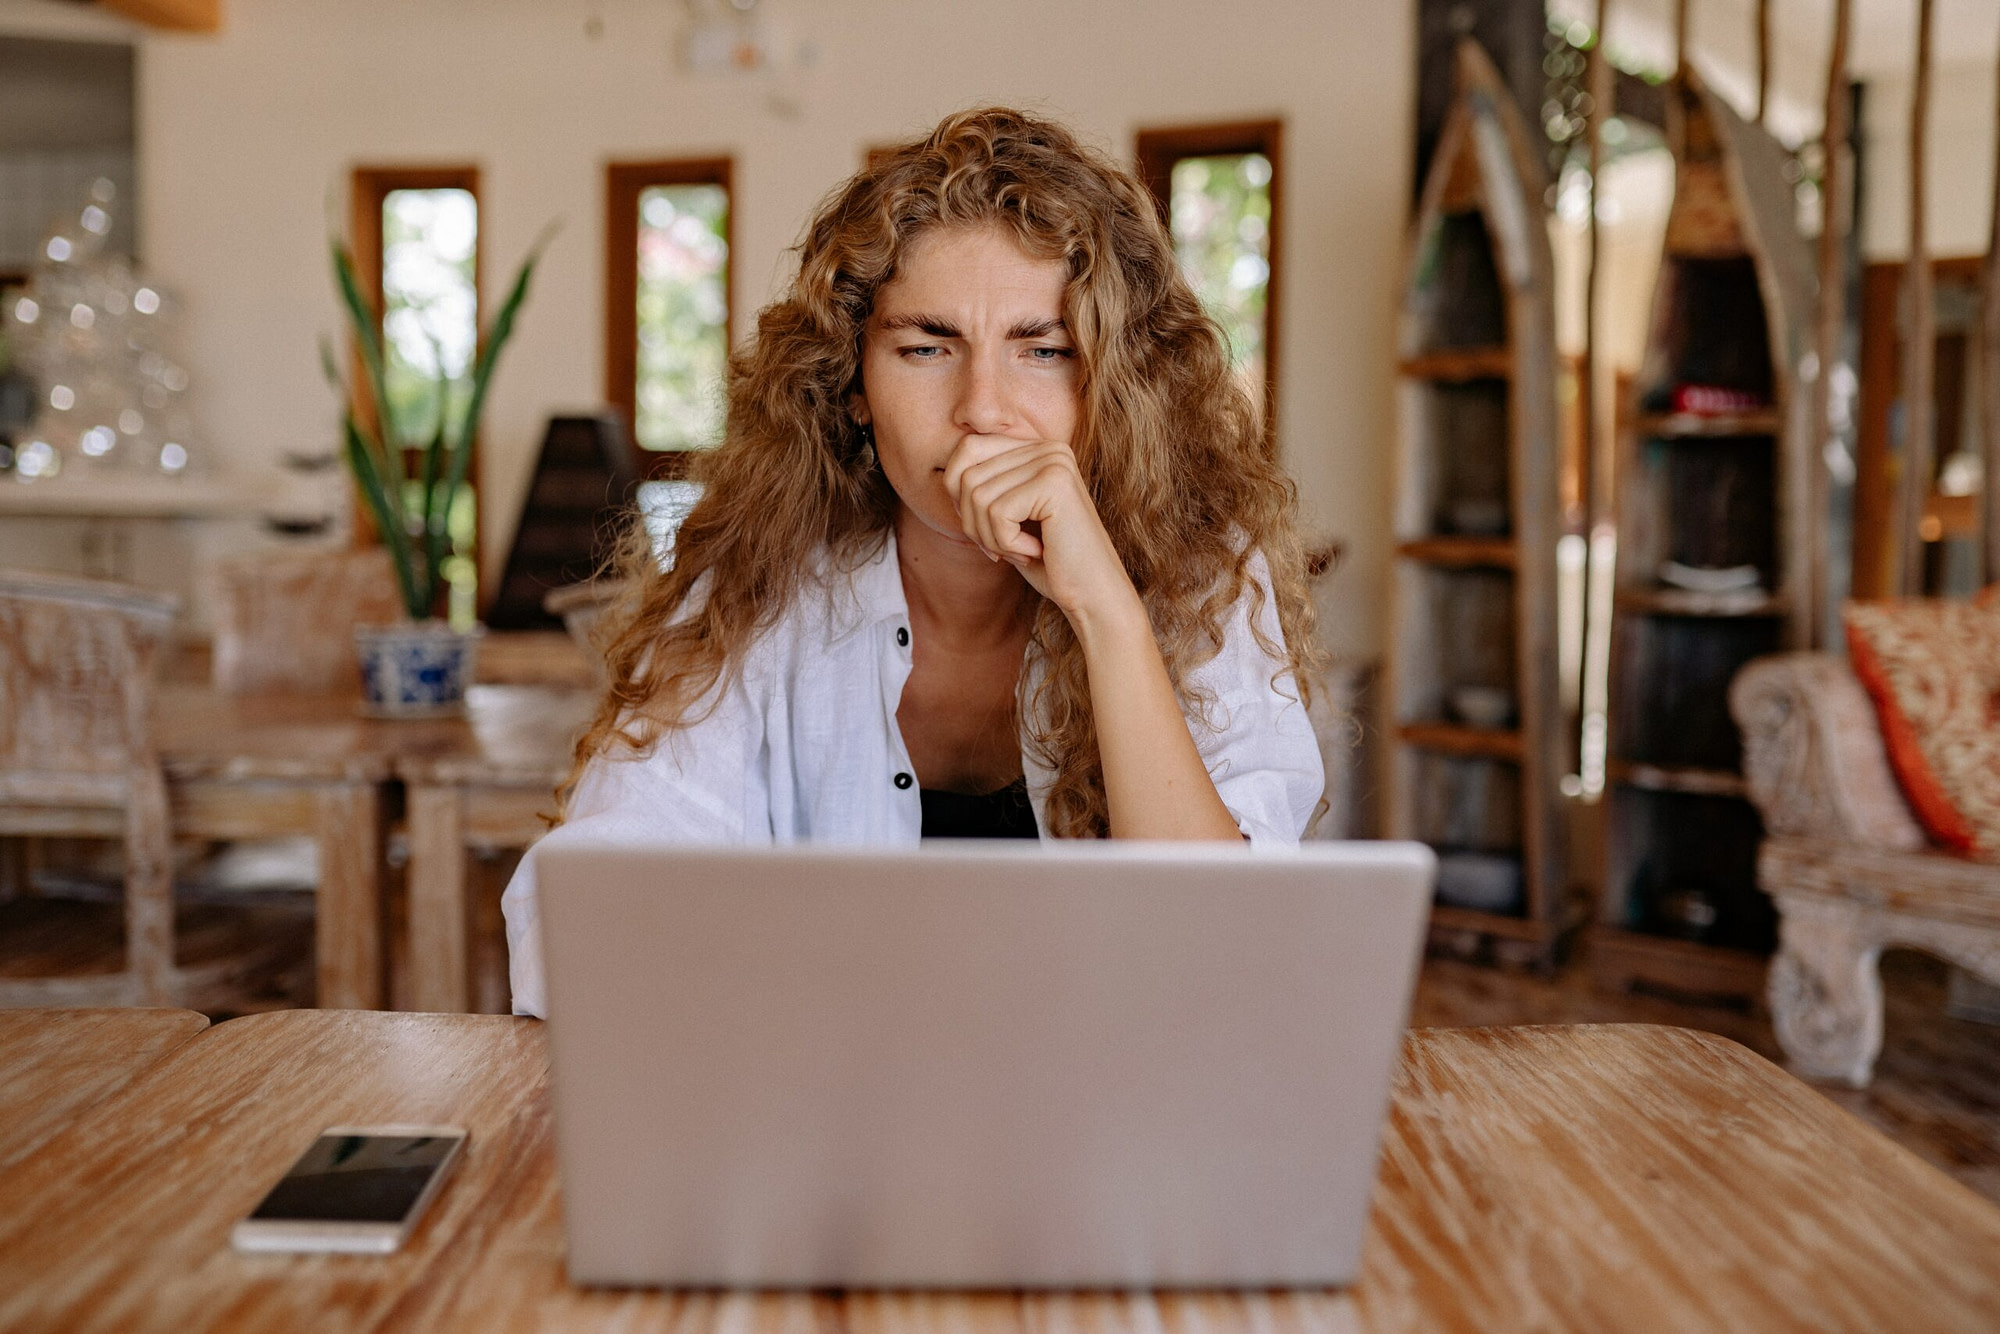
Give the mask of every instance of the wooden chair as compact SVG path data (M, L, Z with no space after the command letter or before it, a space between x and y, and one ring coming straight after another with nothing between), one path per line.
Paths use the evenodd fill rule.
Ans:
M230 695L358 694L361 682L352 633L357 625L393 623L405 616L389 554L381 546L360 549L259 552L228 558L212 566L205 578L213 620L210 682L217 691ZM236 904L270 901L309 903L318 875L317 851L310 837L238 840L210 849L183 870L180 894L185 902Z
M169 596L119 585L21 572L0 571L0 835L122 838L125 852L125 968L117 974L0 979L0 1006L174 1005L184 987L174 962L174 920L166 786L148 735L156 651L172 619L175 603Z
M259 553L218 562L209 576L214 622L211 679L217 689L232 694L357 692L360 677L352 636L356 625L399 621L404 615L388 553L378 547L359 550Z

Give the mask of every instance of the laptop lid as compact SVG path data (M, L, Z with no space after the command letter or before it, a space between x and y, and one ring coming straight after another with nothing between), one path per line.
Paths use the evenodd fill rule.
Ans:
M1083 843L929 844L919 851L548 847L539 860L554 1065L556 1122L572 1280L583 1283L783 1287L950 1287L1315 1286L1348 1282L1357 1270L1386 1102L1419 958L1435 860L1421 844L1357 843L1262 854L1227 845Z

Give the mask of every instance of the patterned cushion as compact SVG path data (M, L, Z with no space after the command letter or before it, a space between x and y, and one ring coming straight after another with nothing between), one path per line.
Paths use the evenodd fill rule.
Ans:
M1940 846L1985 860L2000 861L2000 601L1984 598L1969 603L1913 600L1851 604L1843 611L1854 670L1876 706L1892 769L1922 824Z

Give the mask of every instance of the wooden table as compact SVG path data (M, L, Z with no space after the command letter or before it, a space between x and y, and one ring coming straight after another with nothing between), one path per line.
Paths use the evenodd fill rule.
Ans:
M408 868L410 999L415 1010L459 1013L471 1008L468 938L470 884L467 851L524 850L543 833L555 808L554 789L571 768L574 743L587 725L597 692L570 687L475 687L466 724L450 746L399 754L395 771L405 786L410 855Z
M1992 1330L2000 1325L2000 1212L1749 1051L1712 1035L1645 1026L1413 1031L1398 1078L1360 1282L1344 1292L1161 1294L723 1294L571 1289L565 1281L543 1026L503 1017L298 1011L231 1020L190 1043L0 1176L0 1330L824 1330L1813 1330ZM324 1125L385 1120L459 1122L473 1134L463 1168L404 1252L392 1257L242 1257L228 1249L227 1231Z
M0 1170L29 1156L79 1115L115 1094L131 1080L201 1032L210 1022L200 1013L178 1009L119 1008L0 1010Z
M370 1008L384 1003L381 881L385 834L397 776L405 765L428 774L428 765L477 765L488 756L503 768L524 750L539 757L554 748L548 717L580 718L590 696L577 689L515 685L473 686L464 718L388 722L361 716L356 699L346 696L227 696L203 686L163 686L155 713L155 740L168 778L172 828L176 834L221 840L304 834L316 839L320 852L320 882L316 898L316 946L319 1005L329 1008ZM437 837L423 821L431 805L412 813L411 840L425 849L421 867L428 874ZM423 979L430 955L419 951L411 958L417 978ZM541 808L553 806L543 765ZM463 976L463 930L461 926L456 969ZM426 881L425 902L437 897Z

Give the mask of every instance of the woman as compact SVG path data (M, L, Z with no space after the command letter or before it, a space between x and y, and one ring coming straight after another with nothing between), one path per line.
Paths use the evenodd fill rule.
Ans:
M913 846L923 836L993 835L1237 840L1295 845L1319 800L1324 777L1300 693L1312 625L1289 483L1270 457L1218 331L1181 276L1151 198L1137 181L1046 120L995 108L959 114L852 178L812 220L790 294L761 312L755 339L732 358L726 440L694 465L705 495L680 527L667 570L640 541L628 566L636 598L607 650L610 685L562 795L562 823L545 839L727 843L819 841ZM532 852L505 896L516 1011L545 1012Z

